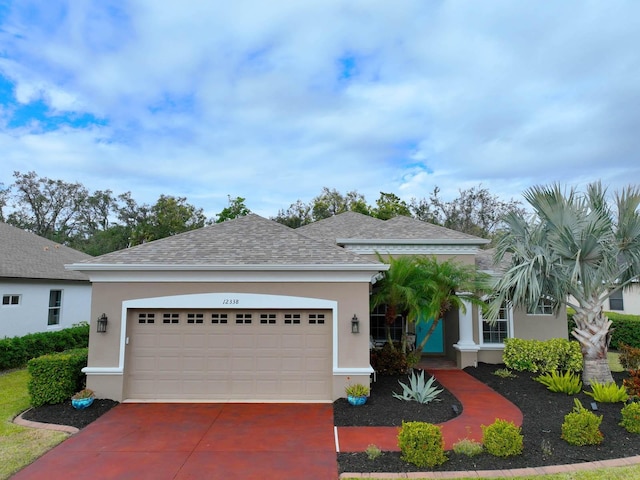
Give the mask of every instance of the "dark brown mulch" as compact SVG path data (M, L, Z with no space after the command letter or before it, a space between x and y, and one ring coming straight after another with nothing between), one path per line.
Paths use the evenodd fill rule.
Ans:
M470 457L449 452L449 460L441 466L431 469L435 471L509 469L558 464L566 464L632 456L640 454L640 435L631 434L617 424L621 421L620 411L624 404L597 404L598 409L595 413L604 416L600 428L604 435L603 444L596 446L573 447L561 439L561 425L566 414L572 411L575 397L579 399L585 407L590 408L591 398L583 393L573 396L550 392L542 385L532 379L535 375L517 371L517 377L504 379L492 374L497 369L505 366L481 364L475 368L466 368L466 372L488 385L517 405L523 413L524 453L516 457L500 458L484 453L478 456ZM399 452L385 452L375 460L369 460L365 453L338 453L339 472L395 472L424 471L424 468L418 468L401 460ZM399 407L396 399L382 398L371 404L379 408L370 408L366 413L383 419ZM614 373L614 377L619 385L627 373ZM438 424L442 419L426 417L420 420ZM362 425L370 424L369 420L362 418L363 414L358 414ZM376 391L372 389L372 396L377 396Z
M351 406L345 398L338 399L334 403L334 425L339 426L401 426L403 421L424 421L427 417L431 423L440 423L454 418L456 414L453 409L453 405L457 406L459 413L462 409L460 402L450 393L446 390L439 394L436 401L425 404L404 401L394 398L392 393L402 394L403 389L399 382L409 385L409 375L389 376L379 376L376 382L372 384L371 396L363 406ZM442 390L442 386L435 382L432 385ZM430 375L424 375L425 381L429 379Z
M96 399L89 407L83 410L75 409L72 405L70 400L60 404L50 405L45 405L30 409L22 415L24 419L37 422L48 423L71 426L82 429L118 404L118 402L107 399Z

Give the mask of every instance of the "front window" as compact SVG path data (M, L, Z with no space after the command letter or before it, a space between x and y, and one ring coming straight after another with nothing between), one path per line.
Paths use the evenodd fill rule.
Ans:
M620 311L624 311L624 306L623 293L621 289L619 289L611 294L609 298L609 304L610 310Z
M51 326L59 325L60 321L62 290L51 290L50 293L49 303L48 320L48 325Z
M376 308L370 315L370 334L376 346L382 345L387 341L385 313L386 313L386 305L384 305ZM390 328L391 337L394 342L400 342L402 338L403 328L402 316L398 315Z
M510 335L510 310L506 304L503 304L500 309L497 319L492 323L482 319L482 312L480 312L482 331L482 342L485 344L502 344Z
M20 295L3 295L2 300L2 306L19 305L20 303Z
M545 298L541 298L536 305L529 309L527 313L530 315L553 315L553 304L551 300Z

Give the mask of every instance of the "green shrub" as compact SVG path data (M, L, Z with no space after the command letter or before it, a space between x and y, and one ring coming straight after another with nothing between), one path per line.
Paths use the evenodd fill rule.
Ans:
M413 464L419 467L433 467L443 464L447 459L444 449L444 441L440 427L429 423L421 422L403 422L398 437L398 444L400 448L403 460Z
M365 451L369 460L374 460L380 457L381 453L382 453L379 447L378 447L374 444L370 444Z
M603 416L598 416L584 408L578 399L574 399L574 409L564 417L564 421L561 428L562 433L560 437L570 444L579 446L600 444L603 440L603 436L599 429Z
M433 386L435 379L432 375L425 383L424 376L424 371L422 370L417 376L414 370L409 378L409 386L398 381L404 390L402 394L393 393L393 396L401 400L410 401L415 401L419 403L426 404L432 401L440 401L436 398L443 390Z
M610 348L618 350L624 344L631 346L635 348L640 348L640 315L634 315L624 314L613 312L605 312L605 315L613 322L610 330L611 334ZM568 325L570 333L575 327L575 322L572 317L576 313L571 309L567 309Z
M550 373L546 373L534 379L538 382L543 384L552 392L564 393L568 395L573 395L579 393L581 390L583 385L579 376L573 373L568 371L563 374L555 371Z
M504 457L518 455L522 453L523 447L523 437L521 433L521 429L512 422L500 419L496 419L494 423L488 426L482 425L483 437L482 442L488 453L495 456Z
M628 432L633 433L640 433L640 403L634 402L627 405L621 409L622 420L619 425L625 428Z
M31 376L28 387L32 405L36 407L46 404L53 404L62 403L83 388L84 375L80 370L87 365L88 350L84 348L60 353L51 354L32 359L28 363L28 370Z
M582 371L582 354L578 342L559 338L542 341L538 340L527 340L516 338L511 338L504 341L503 361L507 367L514 370L545 373L558 370L576 372Z
M453 444L453 451L458 454L465 455L470 457L478 455L483 452L483 447L481 443L474 440L468 438L464 438Z
M57 331L33 333L20 337L16 337L0 339L0 370L23 367L30 359L39 357L43 355L78 348L84 348L88 347L89 332L89 324L83 324L77 326Z
M612 403L625 402L628 398L627 389L623 386L618 386L615 382L611 382L604 384L598 382L594 380L592 380L590 385L593 392L583 392L598 402L605 403Z
M500 369L496 369L492 374L502 378L516 378L517 376L510 370L506 368L498 368Z
M370 360L372 368L379 374L386 375L395 375L407 373L409 369L406 355L399 348L393 349L387 342L381 349L372 350L370 354Z
M620 352L619 359L620 363L624 369L629 370L638 370L640 367L640 348L632 347L621 342L618 347Z

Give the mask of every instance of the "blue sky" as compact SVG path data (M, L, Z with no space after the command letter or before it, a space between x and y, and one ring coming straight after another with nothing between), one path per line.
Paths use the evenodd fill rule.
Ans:
M395 193L405 200L426 197L438 185L445 199L456 197L458 189L481 185L505 199L519 198L530 185L554 182L580 186L598 179L613 189L640 182L640 3L633 1L507 1L405 1L205 2L20 0L0 2L0 182L7 186L13 182L12 171L35 171L41 176L84 184L89 190L110 189L117 194L129 191L139 203L154 203L161 194L183 196L212 217L226 205L228 195L245 197L251 211L270 217L297 200L310 201L324 186L342 191L358 190L372 205L382 191Z

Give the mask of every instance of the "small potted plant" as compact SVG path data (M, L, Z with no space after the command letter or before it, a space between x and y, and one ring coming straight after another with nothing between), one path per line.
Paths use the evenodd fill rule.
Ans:
M72 402L72 406L77 409L84 409L90 406L93 402L95 398L95 394L93 390L86 388L74 394L71 398Z
M346 393L348 402L352 405L363 405L367 400L370 391L369 387L359 383L353 384L348 384L345 388Z

